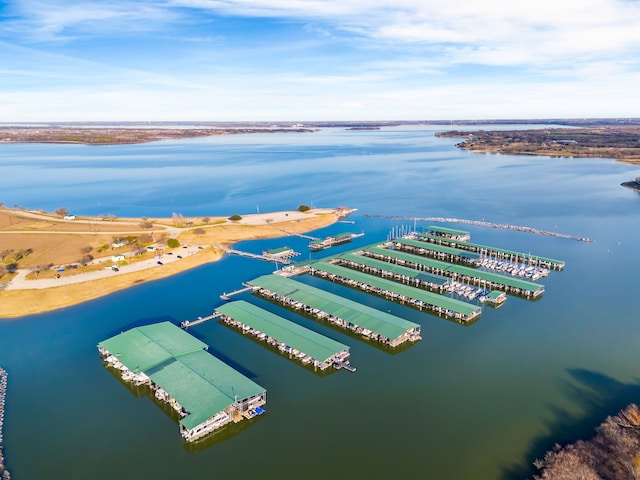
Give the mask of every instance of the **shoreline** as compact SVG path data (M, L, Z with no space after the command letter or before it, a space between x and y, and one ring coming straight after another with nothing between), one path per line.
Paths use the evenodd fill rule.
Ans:
M195 246L193 252L179 259L174 255L166 264L158 265L155 257L130 264L148 262L148 268L132 268L128 273L126 267L103 278L84 279L65 285L41 288L0 289L0 321L14 319L30 315L49 312L76 305L108 295L146 282L169 277L200 266L220 260L225 253L215 245L228 247L240 241L287 237L289 235L277 228L281 228L296 233L305 233L332 225L345 215L345 211L337 209L317 209L311 212L303 213L296 211L246 215L240 222L232 224L212 225L205 234L198 235L191 229L182 230L177 236L186 244ZM78 273L77 275L88 275L95 272ZM46 279L25 281L38 282Z

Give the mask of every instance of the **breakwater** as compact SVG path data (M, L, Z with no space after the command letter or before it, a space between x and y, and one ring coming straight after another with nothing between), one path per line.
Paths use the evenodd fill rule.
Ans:
M3 426L5 410L5 403L7 387L7 372L0 366L0 478L3 480L10 480L10 472L6 469L4 456L3 449Z
M592 242L590 238L543 230L531 227L506 224L501 224L483 221L466 219L442 217L419 217L399 216L389 215L363 214L363 216L373 218L381 218L399 220L422 221L431 222L454 223L468 224L472 225L511 230L563 238L585 242Z

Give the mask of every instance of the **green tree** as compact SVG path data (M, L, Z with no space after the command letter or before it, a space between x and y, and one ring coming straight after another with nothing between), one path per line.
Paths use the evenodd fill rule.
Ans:
M305 212L310 210L310 207L308 206L303 204L298 207L298 211L303 212Z
M242 216L238 215L239 214L235 214L231 216L230 215L229 220L234 221L238 221L242 219Z
M180 242L176 239L174 238L170 238L168 239L167 240L167 246L170 248L177 248L180 246Z

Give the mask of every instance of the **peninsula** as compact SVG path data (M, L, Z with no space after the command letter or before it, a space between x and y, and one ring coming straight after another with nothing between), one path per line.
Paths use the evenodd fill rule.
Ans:
M146 218L84 217L69 215L65 210L56 214L15 209L0 208L0 318L13 318L54 310L88 301L144 282L169 276L220 259L226 248L234 243L245 240L272 238L312 231L332 224L353 211L346 208L297 210L226 217L187 218L175 214L170 218Z
M614 126L609 125L584 128L550 128L527 130L512 130L448 131L435 133L440 137L454 137L466 138L456 146L473 152L525 155L538 155L562 157L582 157L613 158L625 163L640 165L640 126Z

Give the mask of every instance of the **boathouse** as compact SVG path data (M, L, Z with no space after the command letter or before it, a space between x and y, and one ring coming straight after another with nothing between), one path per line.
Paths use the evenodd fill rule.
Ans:
M266 402L266 390L206 351L207 345L168 321L131 329L99 343L98 348L101 355L110 366L120 371L123 380L139 385L148 384L158 400L165 402L181 416L179 423L181 435L188 442L198 440L230 422L237 422L264 412L263 406Z
M451 278L466 283L489 289L495 289L530 298L536 298L544 293L544 286L539 284L511 276L507 276L458 265L448 263L418 255L400 251L383 248L376 246L371 246L363 249L362 254L370 257Z
M349 356L349 347L343 344L272 313L245 301L241 300L229 303L217 308L216 312L220 313L222 321L237 328L243 332L278 348L281 352L299 360L304 364L309 364L324 371L333 365L340 368L346 364L346 360Z
M446 238L463 241L469 241L471 237L470 232L461 230L438 226L429 226L424 229L426 233L442 238Z
M481 307L435 293L362 272L331 263L321 261L311 265L311 273L363 290L370 293L374 293L398 302L406 303L422 310L426 310L467 323L479 317L482 311Z
M313 317L321 320L325 320L336 326L346 329L391 347L395 347L409 341L413 342L420 340L420 325L320 289L289 278L271 274L262 276L248 282L258 294L296 310L300 310Z
M516 263L526 263L530 265L548 268L556 270L563 270L565 266L565 261L553 259L516 251L489 246L438 236L426 234L417 234L418 239L424 242L447 246L480 254L481 256L505 260Z

